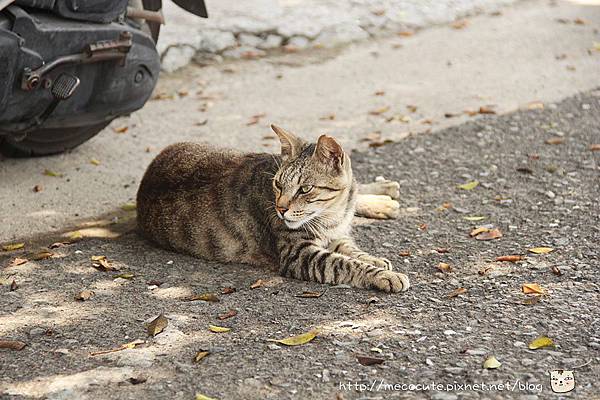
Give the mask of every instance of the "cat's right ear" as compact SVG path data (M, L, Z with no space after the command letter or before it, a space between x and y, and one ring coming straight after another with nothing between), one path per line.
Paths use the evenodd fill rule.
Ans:
M281 154L284 159L298 155L303 145L303 141L299 138L293 134L271 123L271 129L276 133L279 138L281 145Z

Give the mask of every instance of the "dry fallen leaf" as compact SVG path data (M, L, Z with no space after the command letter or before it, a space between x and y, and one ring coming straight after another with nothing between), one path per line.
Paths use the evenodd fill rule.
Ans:
M496 261L500 261L515 262L523 260L523 257L520 255L508 255L506 256L500 256L496 258Z
M137 377L131 377L127 380L133 385L141 384L146 382L148 378L141 376Z
M385 91L378 91L373 94L376 96L381 96L385 95Z
M197 363L210 354L210 352L205 350L201 350L197 352L194 358L194 362L196 362Z
M437 268L439 271L447 273L452 272L452 268L449 264L441 262L440 262L437 267Z
M463 219L474 222L483 220L487 217L483 216L464 216Z
M230 328L224 327L212 325L211 326L210 324L208 329L212 332L217 333L223 333L228 332L232 329Z
M481 106L478 111L479 114L496 114L496 112L492 107L488 106Z
M42 260L50 258L55 254L49 251L41 251L33 255L32 259L36 261Z
M450 248L436 248L436 252L442 254L448 253L450 252Z
M478 240L484 241L496 239L501 238L503 235L501 231L497 228L493 228L493 229L481 233L475 236L475 239Z
M0 349L1 349L22 350L27 344L23 342L14 340L0 340Z
M405 30L403 31L398 32L398 35L401 36L405 37L409 37L414 35L414 32L412 31Z
M93 165L97 166L101 164L102 163L98 160L94 158L92 158L91 160L90 158L90 163Z
M335 120L336 117L335 114L330 114L319 118L319 120Z
M562 276L562 271L556 266L551 266L551 271L554 275L558 276Z
M135 276L134 274L130 273L120 273L122 274L118 274L114 276L113 275L113 279L117 279L118 278L130 280L134 278Z
M372 357L366 356L357 356L357 359L360 364L366 366L376 365L381 364L385 361L385 359Z
M143 340L138 339L131 342L124 344L117 348L106 350L102 350L88 353L92 356L107 354L124 350L131 349L132 349L141 344L143 344L146 342Z
M266 282L261 279L258 279L257 281L253 283L250 287L251 289L255 289L263 286L265 283Z
M322 296L326 291L321 292L309 291L305 291L297 295L295 295L295 297L306 298L318 298Z
M192 301L196 301L200 300L201 301L214 302L218 302L220 301L217 295L213 293L201 293L203 294L194 295L187 300Z
M534 247L536 248L532 248L528 249L529 252L537 254L546 254L551 252L555 249L548 247Z
M89 290L83 290L75 295L75 300L81 301L85 301L90 299L94 294L94 292Z
M313 340L318 334L318 330L311 330L309 332L295 336L290 337L278 340L271 339L267 340L270 341L282 344L289 346L293 346L302 345L307 343Z
M545 294L545 291L539 284L535 283L527 283L522 285L522 290L524 294Z
M501 363L493 356L489 356L485 361L483 365L483 368L486 369L496 369L500 367L501 365Z
M453 298L458 296L467 292L467 289L462 287L461 287L454 290L447 295L448 298Z
M544 104L541 102L532 102L528 104L527 108L530 110L544 109Z
M7 244L2 246L2 250L5 251L13 251L21 249L25 246L25 243L13 243L11 244Z
M147 329L148 335L153 337L162 332L168 325L168 319L162 314L160 314L160 315L148 324Z
M479 227L475 228L468 234L472 237L474 237L482 233L487 232L490 230L489 228L485 227Z
M233 317L237 315L237 311L232 309L226 313L218 316L219 321L220 320L224 320Z
M43 190L43 186L41 185L36 185L33 187L33 191L37 193L42 191Z
M121 126L123 127L113 128L113 131L116 133L122 134L127 132L129 128L128 126Z
M43 171L43 175L44 175L52 177L61 177L64 176L60 173L58 173L48 169L46 169Z
M92 266L102 271L106 272L111 271L118 270L118 268L111 265L108 261L105 256L92 256L91 258L92 262Z
M458 188L464 190L472 190L479 185L479 182L477 181L473 181L460 185L458 185Z
M389 110L390 110L390 106L387 106L383 107L370 111L369 112L370 115L379 115L383 114Z
M554 342L549 338L545 336L542 336L535 339L529 343L528 347L533 350L541 348L550 346L554 346Z
M216 399L209 397L200 393L196 393L195 396L195 400L216 400Z
M136 210L136 204L134 203L126 203L120 206L123 211L132 211Z
M16 257L16 258L13 259L9 264L10 267L22 265L28 262L29 261L28 259Z
M562 137L557 136L557 137L550 138L545 141L546 144L555 145L561 144L564 143L564 138Z
M16 280L13 279L13 280L10 286L10 290L11 292L14 291L18 289L18 284L17 286Z
M589 149L591 151L600 151L600 144L590 144Z
M226 287L222 289L221 293L224 294L230 294L235 292L236 290L235 288L231 287Z
M402 257L407 257L411 256L411 252L406 250L405 251L401 251L397 254Z

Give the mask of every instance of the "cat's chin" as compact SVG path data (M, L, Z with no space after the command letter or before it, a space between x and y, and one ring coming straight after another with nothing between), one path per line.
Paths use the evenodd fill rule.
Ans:
M290 229L294 230L299 228L306 222L305 220L293 221L284 220L285 225Z

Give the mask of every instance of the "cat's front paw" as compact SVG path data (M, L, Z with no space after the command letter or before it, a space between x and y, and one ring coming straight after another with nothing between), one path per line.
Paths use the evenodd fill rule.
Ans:
M397 272L386 270L377 274L372 284L374 288L387 292L391 293L395 293L408 290L410 285L408 277L404 274Z
M386 258L379 258L368 255L363 255L365 256L359 257L360 260L377 267L382 268L386 270L393 270L393 266L391 262L391 261Z
M393 199L399 199L399 183L395 181L388 180L382 177L378 177L378 179L374 182L359 185L359 194L385 195L389 196Z

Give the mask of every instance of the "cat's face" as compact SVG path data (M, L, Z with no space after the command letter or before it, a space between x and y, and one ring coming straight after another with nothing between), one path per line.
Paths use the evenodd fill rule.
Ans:
M335 139L324 135L320 137L316 144L307 144L292 134L280 128L273 126L273 130L279 135L282 145L282 153L283 163L273 178L273 186L277 216L291 229L297 229L304 225L315 228L323 228L328 226L328 222L338 221L344 214L350 200L349 190L352 184L352 172L349 158Z
M551 387L554 392L559 393L563 393L568 392L574 389L575 385L575 381L573 371L561 370L551 371Z

